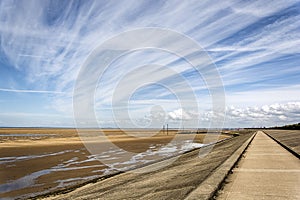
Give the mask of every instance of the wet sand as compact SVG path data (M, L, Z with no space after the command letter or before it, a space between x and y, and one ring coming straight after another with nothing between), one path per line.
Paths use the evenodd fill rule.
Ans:
M115 172L98 160L99 156L103 159L116 159L121 152L113 151L102 152L101 155L91 155L78 136L75 129L53 129L21 128L9 129L1 128L0 133L0 198L26 198L33 196L67 188L93 179L99 178L105 174ZM158 131L156 135L148 138L138 138L130 136L120 130L108 129L103 131L110 141L122 149L136 153L141 153L145 152L152 153L161 147L169 143L178 131L176 130L170 130L168 134ZM201 144L206 134L196 134L193 142ZM179 138L183 141L187 140L192 135L180 134ZM130 135L139 134L141 130L130 130ZM141 162L131 163L136 165L149 162L145 160L138 160ZM162 156L168 156L172 155L168 151L175 149L170 147L167 152ZM145 133L153 134L153 130L142 130ZM229 137L228 135L221 135L219 139L223 139ZM89 129L87 132L92 133L98 131Z
M188 195L202 184L207 178L211 176L220 165L225 161L252 136L253 132L245 133L214 145L213 149L208 146L190 151L185 153L180 156L169 159L127 172L115 175L115 176L99 180L95 182L84 185L66 193L57 193L37 198L50 200L55 199L59 200L66 199L76 199L80 200L85 199L124 200L125 199L151 199L155 200L160 199L185 199ZM203 187L207 190L216 187L211 181L209 184ZM209 152L205 157L199 156L199 152L202 156L207 150ZM205 199L197 196L195 199Z

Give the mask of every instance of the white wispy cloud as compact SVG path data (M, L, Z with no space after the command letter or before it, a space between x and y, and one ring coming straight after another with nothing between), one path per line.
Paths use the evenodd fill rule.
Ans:
M21 93L42 93L57 94L62 94L65 92L56 91L52 91L36 90L26 90L12 89L0 88L0 91L4 92L8 92Z
M266 88L263 84L259 89L253 90L247 90L236 92L226 92L226 97L227 105L246 106L256 105L257 106L261 106L265 104L284 103L290 101L294 102L299 100L300 92L300 85L286 86L277 86L276 88L270 87L272 88Z
M9 77L22 86L12 90L8 84L0 81L0 92L41 93L51 93L51 104L46 106L62 113L72 114L72 94L77 77L82 65L93 50L106 40L124 31L145 27L159 27L173 30L185 34L195 40L210 53L220 72L227 92L227 103L238 106L244 103L248 105L279 103L299 100L299 83L294 79L290 81L288 77L297 74L300 66L296 60L300 52L300 41L299 30L300 24L299 1L295 0L240 1L232 0L220 2L216 0L208 1L193 1L177 1L155 2L143 1L109 2L88 1L83 3L77 2L66 2L63 6L54 2L36 1L21 1L17 4L11 1L1 1L0 6L0 62L14 69L2 76ZM169 55L165 52L154 54L136 51L129 53L109 67L104 78L100 80L95 96L96 109L105 110L111 102L116 86L121 91L127 91L138 86L142 79L174 87L179 95L184 96L187 92L186 87L191 87L202 110L209 106L209 97L205 83L201 77L189 72L191 68L187 63L177 60L176 55ZM144 64L157 64L163 66L154 70L141 70L133 76L128 76L127 80L118 86L119 81L128 74ZM174 120L180 113L174 99L169 99L169 105L162 104L167 112L173 112ZM145 116L148 111L147 102L136 101L136 115ZM158 103L171 93L161 89L156 89L148 96L155 97ZM287 63L281 61L283 56L295 56L294 60ZM89 80L95 75L92 70L86 75ZM180 45L180 41L169 41L170 45ZM277 61L276 66L272 67L263 65ZM120 102L126 94L120 93L119 98ZM188 111L182 108L181 116ZM86 91L91 91L91 86L87 85ZM173 72L168 71L164 66L169 67ZM187 101L189 96L180 100ZM125 44L132 41L121 41Z

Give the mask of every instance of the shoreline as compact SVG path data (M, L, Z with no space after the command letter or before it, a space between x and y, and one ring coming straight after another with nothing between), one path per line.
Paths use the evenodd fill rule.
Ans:
M0 157L7 160L0 160L0 169L1 185L20 179L27 176L33 183L32 187L21 187L9 192L0 193L0 197L7 197L18 196L32 193L34 194L38 191L47 192L61 184L65 184L65 180L74 180L79 179L79 181L69 182L67 188L72 187L78 184L85 183L84 177L100 176L95 179L101 179L103 173L107 167L97 160L95 156L91 155L86 149L84 145L73 129L69 130L55 129L48 130L34 129L35 132L41 134L58 134L54 137L45 137L37 138L33 137L23 138L15 138L11 140L1 140L0 144L1 148ZM160 133L154 136L147 138L135 138L124 134L124 132L112 131L107 131L106 134L110 141L120 148L133 153L141 153L147 151L151 153L155 152L165 145L169 143L177 132L173 131L167 136ZM190 135L184 134L177 134L183 143L188 138L195 137L193 142L202 143L206 134L194 134ZM116 157L117 152L110 154L104 152L103 156ZM16 132L24 134L25 131L32 133L29 129L20 129ZM139 160L140 163L135 164L140 166L145 162L151 162ZM228 138L228 135L220 135L220 139ZM11 134L16 134L15 130L9 129ZM40 173L45 173L35 178L31 178ZM0 129L0 134L5 131L7 135L7 130ZM176 147L176 151L180 150L180 146ZM173 150L174 147L171 147L167 150Z

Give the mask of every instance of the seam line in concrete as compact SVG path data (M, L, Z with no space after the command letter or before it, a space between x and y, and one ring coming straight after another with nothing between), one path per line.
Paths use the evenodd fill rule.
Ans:
M208 200L213 198L219 189L220 189L226 178L236 165L241 158L244 153L253 140L257 133L256 131L246 142L245 142L225 161L206 179L194 190L190 193L188 195L185 199L186 200L196 200L203 199Z
M299 159L300 159L300 155L289 147L284 144L266 132L264 131L261 131L265 134L280 145L295 156Z
M42 194L29 197L27 198L32 200L44 198L52 196L58 196L56 195L66 194L71 192L86 185L100 182L107 179L116 177L118 175L124 174L131 171L138 170L139 170L145 167L149 167L152 165L158 165L162 162L167 162L168 160L177 158L185 154L187 154L191 152L196 151L202 148L214 145L232 140L235 137L231 136L233 137L226 138L218 141L214 143L208 144L204 146L195 148L184 152L182 153L178 153L171 156L168 156L164 158L147 163L136 166L123 171L119 171L92 179L79 184L58 190L49 192Z
M299 169L235 169L232 171L237 172L264 172L262 173L269 172L282 172L286 173L288 172L295 173L299 173L300 171Z

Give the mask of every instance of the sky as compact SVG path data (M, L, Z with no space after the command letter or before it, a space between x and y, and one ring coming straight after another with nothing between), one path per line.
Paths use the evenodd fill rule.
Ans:
M98 127L144 128L161 127L165 124L175 128L192 127L208 127L212 125L214 101L224 105L224 121L217 122L224 127L269 127L300 122L300 0L268 0L260 1L244 0L162 1L131 0L125 1L71 1L67 0L45 1L15 1L5 0L0 2L0 126L26 127L76 127L80 123L89 126L89 115L95 115ZM203 65L198 68L189 63L186 58L164 48L156 48L164 44L166 48L176 46L188 51L193 48L181 42L186 38L196 43L202 50L186 56L201 60ZM143 30L145 34L136 35L130 41L124 37L116 39L120 35L135 30ZM91 97L94 101L81 101L77 99L78 87L82 82L89 84L79 90L83 97ZM171 33L170 38L165 35L151 35L152 31L147 32L147 28L167 31ZM117 49L123 45L129 46L144 37L145 42L132 49ZM224 92L224 99L212 96L214 87L220 87ZM101 65L106 56L120 55L107 66ZM115 43L101 53L98 49L112 39ZM219 80L220 77L222 87L209 84L210 79ZM215 69L214 75L208 80L205 74ZM92 105L93 112L85 113L87 105ZM174 39L173 33L182 35L181 39ZM146 48L155 41L155 47ZM104 73L98 74L99 69Z

